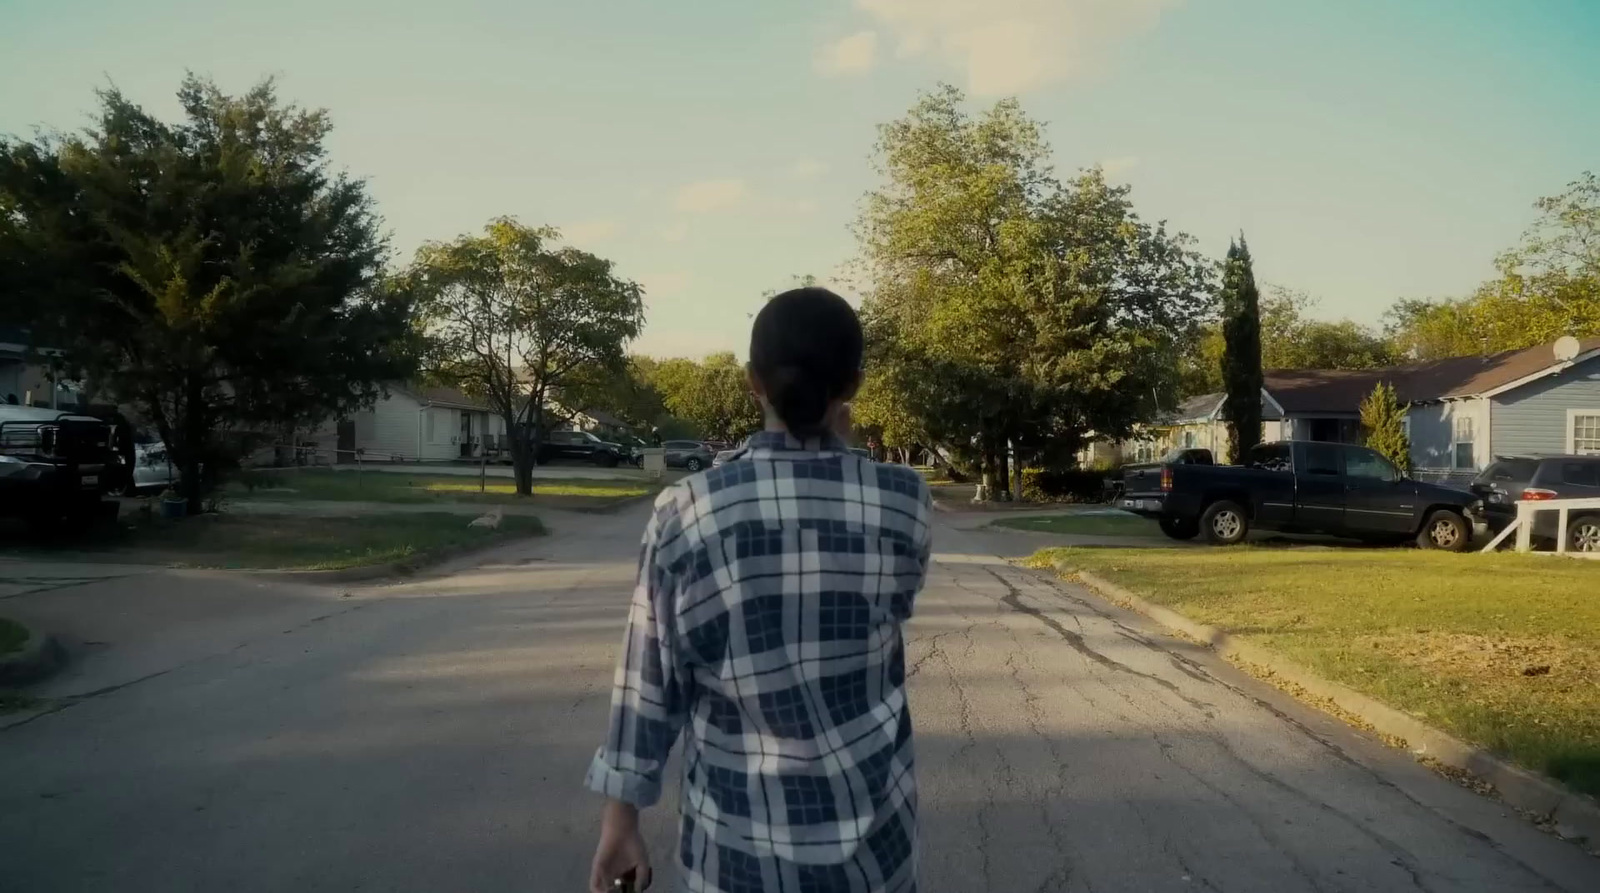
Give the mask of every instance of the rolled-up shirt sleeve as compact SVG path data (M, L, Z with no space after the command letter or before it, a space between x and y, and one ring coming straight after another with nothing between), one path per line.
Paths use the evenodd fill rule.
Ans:
M681 666L673 618L673 574L663 565L659 549L668 511L665 507L654 515L645 530L624 643L615 673L607 737L590 764L585 783L588 788L605 796L641 807L651 806L660 798L663 770L671 749L685 722L690 696L688 675Z

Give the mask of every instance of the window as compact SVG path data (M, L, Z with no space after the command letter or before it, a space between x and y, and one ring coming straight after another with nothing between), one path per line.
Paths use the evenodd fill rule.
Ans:
M1291 470L1290 447L1286 444L1268 444L1257 446L1250 451L1247 466L1261 470L1287 472Z
M1528 482L1532 480L1538 465L1538 461L1531 459L1507 459L1497 461L1487 469L1483 476L1487 480L1495 482Z
M1388 482L1398 481L1400 476L1396 468L1385 458L1372 450L1346 447L1344 451L1345 474L1351 477Z
M1564 484L1585 487L1600 488L1600 462L1564 462L1561 467L1561 479Z
M1453 434L1452 455L1453 467L1457 469L1469 469L1476 468L1475 455L1475 420L1473 416L1465 415L1455 415L1452 420Z
M1195 431L1186 429L1183 433L1183 448L1190 449L1197 447L1197 435Z
M1327 475L1336 476L1340 474L1339 465L1339 449L1333 445L1317 443L1310 443L1305 446L1306 466L1303 473L1310 475Z
M1569 410L1568 451L1575 454L1592 455L1600 455L1600 410Z

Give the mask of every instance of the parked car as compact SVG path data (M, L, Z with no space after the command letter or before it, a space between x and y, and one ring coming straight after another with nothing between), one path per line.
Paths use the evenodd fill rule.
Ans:
M73 526L85 525L102 512L102 496L125 481L127 470L116 444L117 426L94 417L56 409L0 404L0 513L27 518L36 523L66 523Z
M1370 540L1414 540L1423 548L1461 551L1487 530L1481 498L1470 492L1411 480L1377 452L1362 446L1317 442L1277 442L1253 447L1244 466L1168 463L1128 466L1125 470L1125 492L1118 502L1120 508L1158 520L1162 532L1180 541L1200 535L1213 544L1241 543L1251 528L1335 535Z
M623 463L633 464L635 451L626 446L602 440L592 433L581 431L554 431L549 434L539 446L537 457L538 462L543 464L556 460L577 460L605 467L614 467Z
M693 473L712 466L716 453L706 444L698 441L678 440L671 440L663 443L664 459L667 468L681 468Z
M169 451L164 443L157 442L139 443L134 446L134 466L132 470L132 479L129 488L132 492L145 492L178 484L179 474L176 467L172 465Z
M1518 500L1542 501L1557 499L1600 498L1600 455L1557 455L1522 457L1499 457L1474 479L1470 489L1484 500L1487 519L1491 529L1502 530L1516 518ZM1569 515L1567 549L1580 552L1600 552L1600 509L1574 512ZM1559 518L1556 512L1539 512L1534 515L1533 537L1554 542L1559 532Z

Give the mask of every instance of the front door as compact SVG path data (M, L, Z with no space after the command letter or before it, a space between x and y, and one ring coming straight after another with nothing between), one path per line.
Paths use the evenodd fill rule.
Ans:
M1344 460L1346 492L1345 528L1353 533L1408 533L1415 530L1417 509L1413 489L1405 484L1398 470L1383 457L1374 451L1363 447L1347 446L1341 448Z
M351 418L338 421L336 431L337 441L335 463L353 463L355 459L356 440L355 431L355 422Z
M1331 531L1340 529L1343 523L1346 501L1345 485L1340 464L1339 446L1323 443L1307 443L1302 446L1302 461L1296 468L1295 526L1311 530Z
M473 455L472 442L472 416L470 412L462 411L460 421L459 454L461 458L469 458Z

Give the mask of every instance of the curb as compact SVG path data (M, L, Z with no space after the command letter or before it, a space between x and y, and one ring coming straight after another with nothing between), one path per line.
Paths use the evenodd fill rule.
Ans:
M16 684L40 681L60 669L66 662L66 651L54 637L24 625L30 635L19 651L0 659L0 684Z
M1085 571L1057 564L1056 571L1074 578L1103 597L1146 616L1172 630L1207 645L1221 655L1257 665L1350 713L1383 735L1401 739L1405 748L1418 756L1470 774L1492 785L1501 801L1537 816L1563 838L1592 844L1600 841L1600 802L1541 775L1513 765L1359 692L1321 677L1263 647L1150 602L1117 585Z

